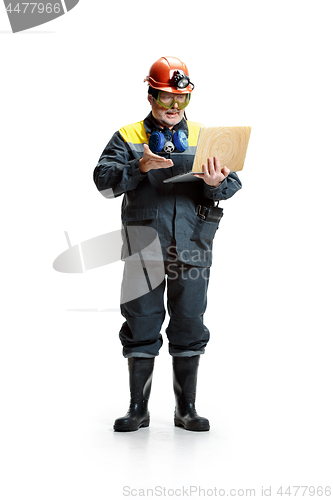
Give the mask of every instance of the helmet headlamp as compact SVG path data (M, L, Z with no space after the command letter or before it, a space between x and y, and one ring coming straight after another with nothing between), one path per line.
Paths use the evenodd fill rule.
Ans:
M181 70L177 70L174 72L173 79L174 83L177 88L182 89L186 88L186 87L190 84L190 82L194 89L194 86L190 81L189 77Z

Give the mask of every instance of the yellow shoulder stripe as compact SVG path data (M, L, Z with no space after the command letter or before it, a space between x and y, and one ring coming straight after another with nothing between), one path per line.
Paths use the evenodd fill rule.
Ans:
M139 144L148 143L148 139L146 133L143 123L143 121L141 121L136 123L124 126L119 131L124 141L130 143Z
M189 133L188 138L188 142L189 146L197 146L200 130L203 125L199 123L188 121L187 120L187 124Z
M139 144L148 143L148 138L142 121L136 123L124 126L119 131L124 141L128 143ZM188 140L189 146L197 146L197 144L202 124L195 122L187 121L187 124L189 133Z

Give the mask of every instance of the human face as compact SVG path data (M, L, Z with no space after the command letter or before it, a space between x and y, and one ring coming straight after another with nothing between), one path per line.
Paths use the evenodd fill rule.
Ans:
M154 117L157 122L162 128L166 126L171 129L172 129L174 125L178 124L182 119L184 115L184 109L180 110L178 104L176 100L173 105L170 109L166 109L166 108L158 104L155 98L148 93L148 100L152 107L152 113ZM176 97L180 94L174 94L165 92L165 94L169 94Z

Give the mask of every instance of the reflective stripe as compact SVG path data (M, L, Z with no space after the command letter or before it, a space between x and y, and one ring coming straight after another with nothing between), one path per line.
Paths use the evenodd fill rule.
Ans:
M139 153L143 153L144 150L143 145L144 144L136 144L128 142L129 143L127 143L131 150Z
M189 146L185 152L186 154L195 156L196 152L197 146Z

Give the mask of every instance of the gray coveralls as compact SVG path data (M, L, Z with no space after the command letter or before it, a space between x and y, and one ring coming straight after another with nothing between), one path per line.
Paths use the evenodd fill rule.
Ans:
M172 356L191 356L203 354L209 338L209 331L202 322L207 303L207 290L212 259L212 243L218 226L218 222L207 222L198 216L198 206L212 206L214 201L228 199L241 188L241 183L236 173L231 172L219 187L210 187L203 181L176 183L163 183L164 179L191 170L196 150L197 138L194 132L200 125L184 119L174 127L174 131L183 130L188 137L189 145L185 152L157 153L172 159L174 165L170 168L151 170L147 173L140 173L139 162L143 155L143 143L148 143L149 135L155 130L161 131L151 113L143 121L123 128L115 133L104 150L94 171L94 180L98 190L108 197L115 197L124 194L122 205L122 223L125 231L131 226L151 227L157 231L162 252L167 280L167 304L170 321L166 331L169 342L169 351ZM161 284L140 297L122 304L121 311L126 320L123 324L119 334L125 357L156 357L163 342L160 330L165 317L164 299L165 279ZM126 259L126 244L122 256Z

